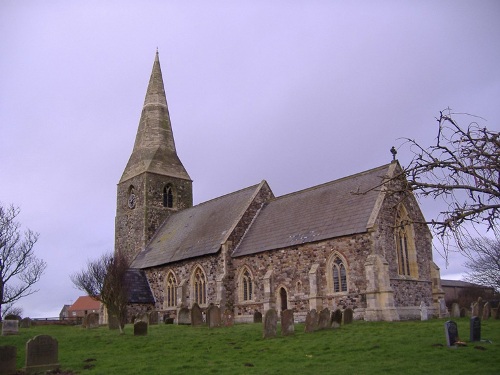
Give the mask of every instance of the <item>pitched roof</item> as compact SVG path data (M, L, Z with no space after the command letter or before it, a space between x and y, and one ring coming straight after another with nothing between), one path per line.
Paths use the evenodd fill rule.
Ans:
M235 257L317 241L347 235L366 232L368 227L373 224L374 216L383 196L379 189L375 189L391 171L391 166L396 163L383 166L294 193L279 197L265 205L261 210L232 254ZM361 191L365 194L355 194Z
M125 275L125 279L124 281L128 287L128 302L131 303L152 304L156 302L150 288L146 277L144 271L136 269L128 269Z
M68 311L72 311L93 310L99 310L100 306L100 301L96 300L89 296L81 296L77 298L77 299L68 309Z
M253 199L265 182L264 180L260 185L255 185L178 212L170 216L160 227L144 250L138 254L132 263L131 268L145 268L218 252L221 246L227 239L236 224L240 219Z

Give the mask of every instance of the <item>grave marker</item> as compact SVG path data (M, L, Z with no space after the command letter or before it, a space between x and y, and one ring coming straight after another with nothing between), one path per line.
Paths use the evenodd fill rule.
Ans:
M145 336L147 335L148 327L148 323L144 321L139 320L134 323L134 336Z
M99 314L95 313L90 313L85 316L83 326L88 329L98 328L99 326Z
M481 340L481 320L476 316L475 316L470 319L470 341L472 342Z
M321 330L328 329L330 326L330 312L328 308L324 308L319 314L318 325L318 329Z
M256 310L254 313L253 318L253 322L256 323L262 323L262 313L260 313L260 312Z
M281 312L281 332L282 336L286 336L293 335L294 333L294 319L293 310L288 309Z
M184 307L180 309L178 313L177 322L178 325L190 325L191 323L191 314L189 309L185 307Z
M159 320L158 318L159 312L155 311L151 311L149 314L149 321L148 321L150 325L157 325Z
M31 326L31 319L27 317L22 319L19 324L20 328L30 328Z
M212 305L207 309L207 324L209 328L213 328L220 327L221 325L221 314L220 309L218 306Z
M204 325L203 324L203 318L202 311L198 304L196 303L194 303L191 310L191 325L196 326Z
M483 307L483 312L482 319L484 320L488 320L490 318L491 312L491 306L489 302L486 302Z
M14 320L4 319L2 322L2 334L3 336L10 335L17 335L19 332L19 322L18 320Z
M7 345L8 346L0 346L0 375L11 375L16 373L16 363L17 349L15 346L11 346Z
M278 319L276 310L271 308L265 313L263 329L263 338L271 338L276 336L277 328L277 323Z
M344 311L343 316L344 324L348 324L352 323L353 319L353 310L350 308L346 308Z
M332 314L331 320L331 324L332 328L340 328L342 322L343 316L342 312L340 309L336 309Z
M318 330L318 315L316 309L311 309L308 313L306 317L304 331L307 333L313 332L317 330Z
M451 317L454 318L459 318L460 316L460 309L458 303L453 303L451 307Z
M427 306L424 301L421 301L420 308L420 313L421 321L425 321L428 320L428 310Z
M227 327L232 327L234 324L234 315L232 311L228 309L226 309L222 317L222 321L224 326Z
M458 328L456 322L452 321L449 321L445 322L445 333L448 347L455 345L459 338L458 333Z
M28 373L33 373L44 372L52 370L57 370L60 366L58 362L58 341L50 336L46 335L38 335L26 343L26 354L25 371Z

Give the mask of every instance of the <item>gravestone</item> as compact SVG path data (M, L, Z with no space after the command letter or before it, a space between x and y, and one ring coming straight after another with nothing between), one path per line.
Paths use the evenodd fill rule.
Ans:
M256 323L262 323L262 313L260 313L260 312L256 310L254 313L253 318L253 322Z
M477 306L478 304L477 313L476 317L477 315L480 319L481 318L483 317L484 303L482 299L482 297L478 297Z
M424 301L421 301L420 308L420 313L421 321L425 321L428 320L428 310L427 306Z
M10 335L17 335L19 332L19 321L17 320L12 320L4 319L2 322L2 334L3 336Z
M466 308L464 308L464 307L460 309L460 317L466 317L468 312Z
M170 317L169 315L165 315L163 319L164 324L173 324L174 322L174 318Z
M472 303L471 306L471 312L472 316L480 316L478 315L479 313L479 306L477 302L476 303Z
M458 332L458 328L456 322L452 321L448 321L446 322L445 323L445 333L448 347L455 345L455 344L459 339Z
M213 328L220 327L221 325L221 314L220 309L218 306L212 305L207 309L207 324L209 328Z
M196 326L204 325L203 324L203 318L202 311L198 304L196 303L194 303L191 309L191 325Z
M20 328L30 328L32 323L30 318L27 317L22 319L19 324Z
M98 328L99 326L99 315L96 313L90 313L86 315L84 319L84 327L86 327L88 329Z
M328 308L324 308L319 314L318 325L318 329L321 330L328 329L330 326L330 312Z
M151 311L149 314L149 324L152 325L157 325L158 323L158 314L160 314L156 311Z
M449 315L444 298L439 298L439 311L440 317L448 317Z
M294 319L293 310L287 309L281 312L281 332L282 336L286 336L293 335L294 333Z
M134 323L138 321L141 321L149 323L149 313L146 312L144 313L143 314L138 316L134 321Z
M305 326L304 331L307 333L313 332L317 330L318 330L318 315L316 309L312 309L307 313L305 322Z
M489 302L486 302L483 307L483 312L482 319L484 320L488 320L490 318L491 312L491 306Z
M459 318L460 316L460 309L458 303L453 303L451 307L451 317L454 318Z
M116 330L120 328L119 325L119 320L116 316L112 315L108 316L108 328L111 330Z
M471 342L476 341L480 341L481 339L481 320L477 317L475 316L470 319L470 340Z
M222 317L222 322L225 327L232 327L234 324L234 315L232 311L228 309L226 309Z
M38 335L26 343L26 352L25 371L28 373L33 373L44 372L52 370L57 370L60 366L58 362L58 341L50 336L46 335Z
M16 364L17 348L14 346L0 346L0 375L9 375L16 374Z
M353 319L353 310L350 308L346 308L344 311L343 316L344 324L348 324L352 323Z
M177 322L178 325L190 325L191 323L191 313L189 309L185 307L184 307L180 309L178 313Z
M331 324L332 328L340 328L342 322L343 316L343 314L341 310L340 309L336 309L332 314L331 320Z
M147 335L148 327L148 323L144 321L139 320L134 323L134 336L145 336Z
M263 334L263 338L271 338L276 336L277 328L277 324L278 318L276 310L271 308L267 311L266 312L264 317Z

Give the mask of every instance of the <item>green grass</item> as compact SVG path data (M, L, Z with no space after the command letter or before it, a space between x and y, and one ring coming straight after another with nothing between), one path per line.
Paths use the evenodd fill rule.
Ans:
M127 324L124 336L105 327L89 330L78 327L43 326L20 330L20 335L0 337L0 345L16 345L18 353L18 369L24 366L26 340L40 334L49 334L59 341L59 359L62 369L84 374L295 374L469 374L500 374L500 320L482 321L482 338L492 342L468 343L467 347L447 348L444 331L444 319L421 322L370 322L358 321L338 329L305 334L302 324L297 324L294 336L262 340L262 324L243 324L228 328L210 329L202 327L167 325L150 326L148 336L133 336L133 327ZM469 319L456 319L462 340L469 341ZM85 369L85 365L95 365L90 369ZM475 346L481 346L486 350L478 350Z

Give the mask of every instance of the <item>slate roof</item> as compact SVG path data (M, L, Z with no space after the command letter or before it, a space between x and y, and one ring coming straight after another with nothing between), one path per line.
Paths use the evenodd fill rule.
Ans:
M366 232L371 223L372 215L377 207L377 202L382 196L379 189L372 189L381 184L382 178L390 173L391 163L377 168L277 198L264 206L233 253L233 257L242 256L336 237ZM352 194L356 192L367 192L366 194Z
M246 210L265 181L255 185L178 212L170 216L160 227L144 250L138 254L132 263L131 268L146 268L218 252L221 246L227 239L234 227Z
M154 304L155 302L153 295L151 291L145 274L142 270L132 268L128 269L125 275L125 284L129 286L128 293L128 299L129 303Z

